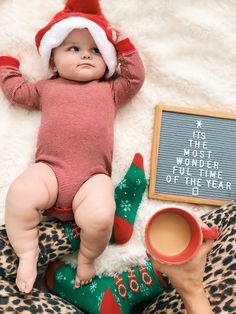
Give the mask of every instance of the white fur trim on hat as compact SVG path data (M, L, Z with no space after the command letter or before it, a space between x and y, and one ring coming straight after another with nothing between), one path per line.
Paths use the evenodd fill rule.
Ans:
M70 17L62 20L53 25L45 34L41 40L39 48L39 52L46 67L48 67L52 49L58 47L64 40L69 34L72 30L76 29L80 29L87 28L92 36L107 66L109 71L106 77L108 78L112 76L116 70L117 64L117 58L116 51L114 47L107 37L105 32L99 25L92 21L88 19L81 17Z

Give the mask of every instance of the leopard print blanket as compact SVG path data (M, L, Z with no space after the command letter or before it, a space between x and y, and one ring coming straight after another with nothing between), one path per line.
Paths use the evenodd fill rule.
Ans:
M204 281L205 289L211 304L214 313L236 313L235 298L236 277L235 270L235 223L236 201L234 201L201 217L204 222L211 226L217 226L219 230L219 237L214 243L212 250L208 255L205 271ZM73 314L77 313L82 314L83 312L64 300L50 293L42 291L34 288L31 294L27 295L19 293L14 281L18 262L18 259L10 245L6 232L5 227L1 225L0 230L0 313L48 313ZM38 264L38 268L43 271L49 263L72 252L71 244L61 222L45 222L40 224L39 231L40 254ZM148 304L142 305L132 311L133 314L143 313L144 314L160 314L185 313L184 304L175 289L171 285L162 294Z

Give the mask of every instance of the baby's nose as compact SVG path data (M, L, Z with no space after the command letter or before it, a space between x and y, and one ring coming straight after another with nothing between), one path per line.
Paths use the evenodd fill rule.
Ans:
M89 51L86 51L82 52L82 56L81 54L82 59L90 59L91 57L91 55Z

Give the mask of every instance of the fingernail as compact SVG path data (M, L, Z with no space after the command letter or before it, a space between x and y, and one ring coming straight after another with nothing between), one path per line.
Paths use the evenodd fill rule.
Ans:
M80 284L77 280L75 283L75 288L79 288L80 286Z
M151 258L151 256L146 250L146 254L148 258Z

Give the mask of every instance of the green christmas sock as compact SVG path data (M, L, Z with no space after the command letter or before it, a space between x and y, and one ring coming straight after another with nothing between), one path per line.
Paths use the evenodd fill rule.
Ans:
M145 176L143 163L143 159L142 154L136 153L130 167L124 177L115 189L115 195L116 209L113 230L111 240L111 242L119 244L123 244L129 241L131 237L133 232L133 228L137 212L141 202L147 184Z
M131 165L124 177L115 189L115 193L116 209L113 230L110 242L112 243L123 244L128 242L133 232L133 227L138 209L142 199L147 184L146 181L143 164L143 159L142 154L136 153L133 160ZM64 222L63 225L66 233L74 251L76 251L79 249L80 241L79 235L80 231L79 226L78 228L74 222Z
M70 265L59 261L53 263L48 267L46 275L46 281L48 289L56 294L70 302L79 308L88 312L91 314L106 314L110 313L115 314L128 314L133 306L143 301L149 300L155 297L161 293L166 285L159 272L155 271L154 270L150 261L147 262L145 266L137 266L130 269L126 272L119 274L118 273L112 277L102 276L96 276L91 283L84 285L79 288L75 288L74 282L76 274L76 269Z

